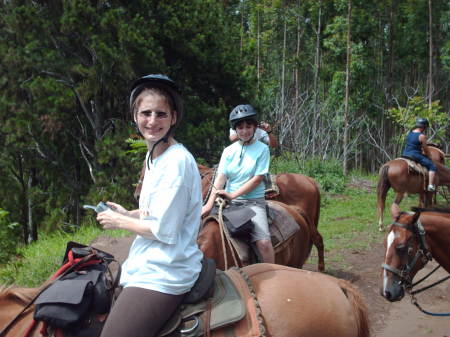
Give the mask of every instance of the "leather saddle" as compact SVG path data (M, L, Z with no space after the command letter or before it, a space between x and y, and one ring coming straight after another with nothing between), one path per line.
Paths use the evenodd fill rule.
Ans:
M244 318L247 312L246 307L241 295L232 281L224 271L216 270L214 260L206 258L202 262L202 269L198 279L192 289L185 297L182 304L160 332L158 337L190 337L203 336L206 330L214 330L237 322Z

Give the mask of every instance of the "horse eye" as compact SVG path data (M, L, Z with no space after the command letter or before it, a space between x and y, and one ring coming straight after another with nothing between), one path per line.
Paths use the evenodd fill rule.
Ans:
M404 245L398 245L397 247L396 245L396 250L398 255L404 255L406 253L407 247Z

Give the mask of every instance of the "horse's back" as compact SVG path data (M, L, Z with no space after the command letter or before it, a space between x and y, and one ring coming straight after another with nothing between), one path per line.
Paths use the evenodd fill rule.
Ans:
M277 265L263 263L244 267L243 270L250 278L264 317L264 322L271 336L328 337L351 337L364 336L358 334L360 325L359 318L355 313L354 304L349 301L338 280L330 276L324 274Z
M302 211L307 218L308 221L313 225L317 227L319 218L320 208L320 191L316 182L310 177L301 174L291 173L284 173L276 175L276 182L280 191L280 195L273 200L280 201L288 205L296 207Z

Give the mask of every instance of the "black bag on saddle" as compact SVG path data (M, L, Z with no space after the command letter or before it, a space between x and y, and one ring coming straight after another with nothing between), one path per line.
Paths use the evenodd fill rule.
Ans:
M244 204L237 202L230 202L227 206L223 208L222 215L223 213L224 222L229 232L232 237L237 237L244 238L250 235L254 228L254 224L251 220L256 214L253 210ZM217 212L217 209L214 210Z
M111 261L115 261L113 255L70 241L67 248L63 266L69 266L54 282L39 295L35 302L36 306L34 314L34 320L46 322L50 327L62 329L69 336L99 336L104 322L96 321L93 316L106 314L110 311L114 290L117 285L120 274L120 268L114 281L108 266ZM71 333L72 328L76 328L76 332Z

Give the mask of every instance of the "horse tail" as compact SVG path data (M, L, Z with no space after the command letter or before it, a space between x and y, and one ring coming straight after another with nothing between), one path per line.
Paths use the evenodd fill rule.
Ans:
M350 303L354 314L355 319L357 323L358 333L357 337L369 337L370 335L369 321L368 314L368 310L366 305L361 294L354 285L347 281L342 279L338 279L338 284Z
M381 217L384 209L384 205L386 197L388 191L391 186L389 181L388 176L389 165L386 164L381 167L379 174L379 178L377 186L377 203L378 217Z

